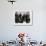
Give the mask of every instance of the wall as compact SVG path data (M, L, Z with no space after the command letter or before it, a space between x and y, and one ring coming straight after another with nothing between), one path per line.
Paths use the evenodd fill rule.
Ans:
M38 41L43 40L43 41L46 40L46 35L45 37L46 33L46 0L17 0L16 3L13 4L13 5L9 2L6 1L8 0L0 0L0 40L9 40L13 39L14 40L17 36L18 32L25 32L31 35L31 38ZM25 10L26 9L34 11L33 12L33 25L31 26L15 26L14 23L14 18L15 10L21 10L19 9L23 10L21 9Z

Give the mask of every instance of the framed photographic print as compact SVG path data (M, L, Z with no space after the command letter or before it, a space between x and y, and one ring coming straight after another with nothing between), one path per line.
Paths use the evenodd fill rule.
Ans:
M18 26L31 26L33 21L33 17L32 10L16 10L15 15L15 25Z

